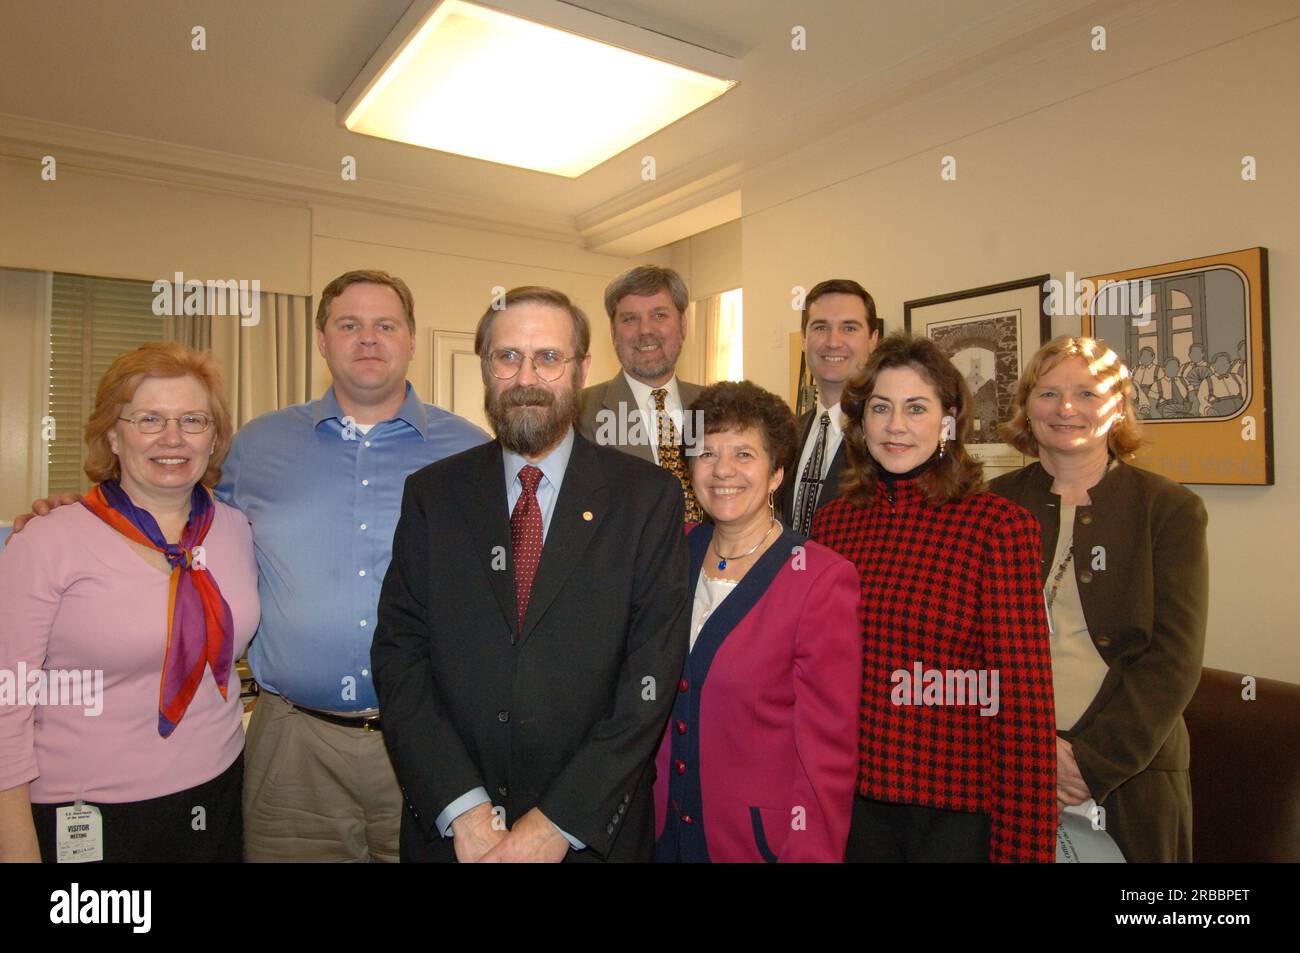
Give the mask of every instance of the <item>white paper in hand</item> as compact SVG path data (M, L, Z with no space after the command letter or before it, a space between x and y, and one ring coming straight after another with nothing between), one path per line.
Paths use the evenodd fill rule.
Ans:
M1065 808L1057 829L1056 863L1126 863L1125 859L1114 840L1104 829L1104 817L1091 798L1081 804Z

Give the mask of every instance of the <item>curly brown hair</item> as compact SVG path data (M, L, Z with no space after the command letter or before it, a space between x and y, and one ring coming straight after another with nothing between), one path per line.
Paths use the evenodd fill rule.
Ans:
M933 387L945 413L956 407L955 436L947 441L943 456L918 479L931 503L949 502L977 493L983 485L982 464L971 456L965 446L970 432L973 401L965 379L932 340L899 332L887 336L872 354L864 368L846 387L841 400L841 408L845 416L844 437L847 465L841 487L841 495L859 506L869 507L876 502L877 469L866 444L863 428L865 410L881 373L889 368L910 367Z
M786 402L778 396L746 380L741 382L720 382L705 388L687 410L691 415L700 414L703 419L703 434L709 434L753 428L759 431L765 449L771 460L771 474L780 466L788 474L795 463L798 444L798 426L792 411Z

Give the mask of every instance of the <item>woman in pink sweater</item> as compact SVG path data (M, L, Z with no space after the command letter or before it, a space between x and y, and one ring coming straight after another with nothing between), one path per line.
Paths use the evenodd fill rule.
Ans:
M242 710L234 661L243 653L258 624L257 572L249 525L240 513L211 495L233 432L219 373L212 356L169 343L151 344L120 356L103 376L86 430L86 472L97 484L82 501L34 521L0 553L0 812L0 861L239 861L242 857Z

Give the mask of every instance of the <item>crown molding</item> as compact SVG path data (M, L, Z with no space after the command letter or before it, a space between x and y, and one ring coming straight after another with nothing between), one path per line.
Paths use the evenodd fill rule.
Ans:
M588 251L625 255L642 253L660 245L644 244L649 237L664 234L666 224L713 203L714 209L723 208L716 200L738 192L746 169L738 148L726 148L687 164L668 176L649 184L651 188L633 190L616 197L578 216L577 229ZM722 203L735 212L704 227L713 227L740 215L738 198L734 203Z
M577 246L583 244L571 216L531 211L442 191L373 180L344 181L337 173L8 114L0 114L0 155L39 162L43 155L55 155L61 165L112 176L304 207L327 205L365 212L399 216L455 227L474 228Z

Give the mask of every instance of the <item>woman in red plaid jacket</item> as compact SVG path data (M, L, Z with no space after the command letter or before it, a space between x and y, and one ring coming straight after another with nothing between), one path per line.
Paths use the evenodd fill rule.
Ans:
M855 562L862 579L861 619L865 649L861 711L860 774L846 857L851 861L1053 861L1055 854L1055 731L1049 639L1039 575L1040 543L1038 522L1023 508L982 489L982 467L966 451L974 401L959 371L930 340L895 334L882 343L842 396L847 467L842 496L817 512L811 536Z

